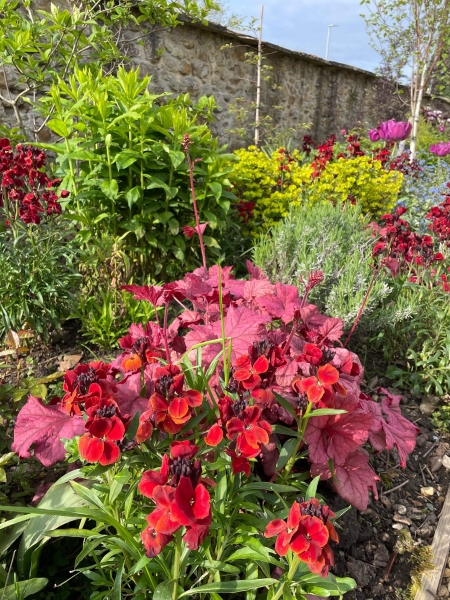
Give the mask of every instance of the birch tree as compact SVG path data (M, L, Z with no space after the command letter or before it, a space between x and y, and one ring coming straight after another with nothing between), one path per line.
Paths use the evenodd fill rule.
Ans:
M423 97L435 73L444 67L443 58L447 53L450 45L450 0L361 0L361 5L369 6L369 16L364 16L373 47L378 51L386 64L396 64L398 72L402 72L409 85L412 129L410 143L411 157L415 156L416 151L417 133Z

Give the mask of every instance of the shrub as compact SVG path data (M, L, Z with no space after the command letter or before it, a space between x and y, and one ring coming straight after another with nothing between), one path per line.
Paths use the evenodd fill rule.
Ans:
M13 149L7 139L1 139L0 144L0 174L1 178L0 219L0 271L2 275L2 283L0 293L0 338L8 331L31 327L38 336L47 339L51 328L58 329L74 305L73 292L77 282L77 275L75 271L76 253L70 230L60 215L61 209L58 195L53 191L60 181L50 179L45 171L46 156L41 150L21 145ZM67 192L63 191L61 197L67 197Z
M194 106L187 95L168 100L164 95L154 95L149 92L150 77L140 78L138 69L125 70L120 68L116 77L93 74L87 70L76 70L67 84L62 81L52 87L43 104L57 107L46 125L64 139L62 143L43 145L58 154L59 173L63 178L63 185L73 192L65 204L66 211L80 224L79 238L84 245L105 233L114 237L123 236L125 250L130 260L132 272L135 278L163 279L177 276L184 269L200 265L198 247L184 235L182 228L193 224L192 203L189 192L189 171L182 145L183 135L190 134L200 218L209 225L204 240L211 255L218 258L221 253L217 236L226 235L230 202L234 197L228 177L232 170L232 155L226 155L203 121L209 120L216 105L213 99L202 98Z
M349 159L343 158L327 163L312 191L311 197L313 201L321 201L328 200L334 203L341 203L351 199L359 201L364 212L376 217L391 210L395 204L402 186L403 176L400 172L392 170L385 170L379 160L375 160L367 156L359 156Z
M310 297L320 310L342 319L346 330L350 327L357 315L373 275L372 260L373 239L371 230L367 228L370 219L364 214L360 204L353 205L348 204L334 206L329 202L305 205L291 210L289 216L272 229L271 233L261 237L254 249L254 261L268 276L270 280L299 286L299 276L305 277L309 271L320 270L324 275L324 285L316 287L311 293ZM369 329L377 326L372 313L390 293L390 287L383 281L377 279L364 311L362 325Z
M241 159L234 167L233 178L234 190L239 200L238 209L246 227L253 235L265 231L287 215L291 205L297 205L301 203L302 193L310 184L312 169L310 165L301 163L302 155L296 150L289 152L282 147L268 153L252 146L247 149L240 149L234 153Z

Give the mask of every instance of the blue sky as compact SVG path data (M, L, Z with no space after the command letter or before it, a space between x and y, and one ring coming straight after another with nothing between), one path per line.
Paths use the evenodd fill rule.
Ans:
M379 56L370 46L364 20L359 16L364 9L360 5L360 0L225 0L229 11L248 17L259 16L260 6L264 3L264 24L263 39L290 49L304 52L324 58L325 54L328 25L333 24L338 25L331 30L329 59L373 71L379 64Z

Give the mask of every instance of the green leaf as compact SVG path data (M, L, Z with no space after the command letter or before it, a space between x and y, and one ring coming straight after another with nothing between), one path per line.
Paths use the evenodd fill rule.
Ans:
M335 415L347 413L347 411L346 410L336 409L322 408L324 409L317 409L313 411L309 414L309 417L315 417L331 415Z
M141 188L140 188L136 186L127 191L125 195L129 208L131 209L134 204L140 199L141 195Z
M205 245L209 247L212 247L220 249L220 246L215 238L211 238L213 237L203 235L202 238Z
M105 195L105 196L111 200L115 200L117 198L118 194L118 184L117 180L113 179L111 181L107 180L102 181L100 188L101 190Z
M218 202L222 195L222 186L220 183L216 182L212 182L208 184L208 186L212 192Z
M299 441L297 438L291 438L287 440L281 449L279 457L276 466L277 471L283 468L294 453L298 447Z
M129 441L133 441L136 435L139 426L140 412L141 411L137 411L134 416L127 430L125 435L125 439Z
M317 489L318 484L320 479L320 476L316 476L310 483L306 491L305 496L306 500L316 497Z
M70 133L68 128L65 122L60 119L50 119L47 123L47 127L53 131L58 135L65 138L69 137Z
M184 152L180 151L169 150L169 155L174 169L178 169L177 168L185 159L186 158Z
M117 571L116 578L115 576L113 591L112 600L121 600L122 597L121 592L122 582L122 578L124 567L124 560L126 559L122 559L120 566Z
M165 581L159 584L156 588L153 594L152 600L171 600L174 589L174 580L168 580L170 581ZM179 597L181 596L176 596Z
M251 580L241 580L213 583L193 588L177 596L180 598L191 595L215 592L226 593L233 593L272 586L279 583L278 579L268 578L263 579Z
M45 399L47 395L47 389L45 385L41 383L34 386L30 388L30 394L38 398Z
M2 590L2 600L18 600L18 598L22 599L40 592L48 583L48 579L44 578L34 578L24 581L17 582L8 586Z
M274 392L275 397L278 403L294 418L296 422L298 422L298 418L294 408L292 406L286 399L276 392Z

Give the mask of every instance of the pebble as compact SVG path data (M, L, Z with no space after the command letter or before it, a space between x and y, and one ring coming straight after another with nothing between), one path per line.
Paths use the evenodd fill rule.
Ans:
M443 503L445 501L445 497L443 496L439 496L438 499L439 502Z
M393 519L395 522L404 524L409 526L412 525L412 520L407 517L398 514L394 514Z
M433 496L435 491L433 487L429 486L427 487L421 487L420 490L422 495L427 496Z
M434 473L438 471L441 468L442 464L442 459L439 457L432 457L430 461L430 469L432 473Z
M388 533L387 532L383 532L381 536L381 540L384 542L386 542L390 541L390 537Z
M446 455L445 454L442 458L442 465L443 465L445 469L450 470L450 457Z
M448 578L449 576L450 578L450 568L447 567L444 571L444 577Z
M441 586L439 590L438 595L440 597L447 597L449 596L449 592L446 586Z
M427 501L426 506L430 511L434 511L435 510L434 505L428 502Z
M392 502L385 496L381 496L380 500L383 505L389 510L392 509Z
M394 506L394 507L396 511L399 515L405 515L407 511L406 507L404 505L398 504Z
M420 413L426 416L431 416L436 410L436 404L425 400L423 401L422 401L419 407Z
M425 505L422 502L414 500L412 500L412 504L413 502L414 506L418 507L422 507Z
M401 530L405 529L405 526L403 524L399 523L394 523L392 526L393 529L397 530Z

